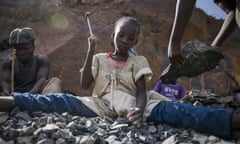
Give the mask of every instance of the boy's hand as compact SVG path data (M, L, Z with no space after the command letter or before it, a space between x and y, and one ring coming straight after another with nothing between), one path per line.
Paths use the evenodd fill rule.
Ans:
M177 46L169 46L168 51L168 57L172 65L173 65L179 68L180 67L183 65L185 60L184 59L181 52L181 48L180 45L175 45Z
M140 108L136 107L132 108L131 109L128 113L127 117L129 121L130 121L135 125L138 127L142 127L141 126L143 122L143 112Z

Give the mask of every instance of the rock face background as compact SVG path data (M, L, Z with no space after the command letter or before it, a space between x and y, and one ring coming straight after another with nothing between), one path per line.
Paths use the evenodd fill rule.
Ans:
M83 64L87 49L87 38L89 35L87 24L84 16L86 11L91 11L90 19L92 24L94 34L99 36L100 41L96 49L97 52L107 52L112 50L110 37L113 29L114 22L122 16L132 16L137 18L142 25L142 31L138 45L135 47L138 53L147 57L153 70L154 75L152 81L147 85L149 90L153 87L162 71L169 63L167 56L167 49L168 41L173 21L175 10L175 0L119 0L40 0L0 0L0 23L1 39L9 35L12 30L17 27L23 27L28 26L33 28L36 36L36 53L45 54L49 55L51 63L50 77L56 76L62 79L64 83L65 89L80 95L89 95L91 90L82 90L79 85L80 79L80 75L79 70ZM228 77L227 73L232 75L236 80L240 82L240 54L238 49L240 38L240 31L236 30L220 49L226 57L216 69L192 79L186 78L179 79L179 82L183 84L187 89L197 88L203 90L207 89L220 94L227 93L230 87L234 86L233 80ZM184 36L182 43L183 44L190 40L197 40L206 42L210 44L212 40L220 28L222 20L217 20L208 16L202 11L196 8L193 13ZM12 52L9 50L0 54L1 59Z

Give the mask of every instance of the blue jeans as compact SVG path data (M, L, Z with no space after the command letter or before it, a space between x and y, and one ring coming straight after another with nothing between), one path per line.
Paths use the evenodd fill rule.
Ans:
M151 113L150 118L149 116L148 121L152 121L158 123L163 123L168 124L172 126L186 128L191 128L197 131L201 132L205 132L227 139L232 137L231 128L231 122L232 111L224 109L218 109L212 108L205 106L194 106L190 104L176 103L172 102L162 101L156 106L155 107Z
M74 96L70 94L54 93L52 93L44 95L37 94L21 93L13 93L14 101L14 107L18 107L20 110L24 111L33 112L37 111L50 112L55 112L60 113L67 112L73 115L85 116L86 117L95 117L98 115L95 113L87 107L78 99Z

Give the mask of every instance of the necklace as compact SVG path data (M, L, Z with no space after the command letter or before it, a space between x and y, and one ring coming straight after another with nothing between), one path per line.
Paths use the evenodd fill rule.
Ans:
M107 56L107 61L109 66L113 68L120 68L124 67L128 57L127 57L125 61L119 61L115 59L112 58L112 54L110 53L108 53Z
M124 57L115 57L117 56L112 54L114 53L110 52L108 53L107 54L107 58L111 58L116 61L119 62L126 62L129 56L130 55L128 55Z

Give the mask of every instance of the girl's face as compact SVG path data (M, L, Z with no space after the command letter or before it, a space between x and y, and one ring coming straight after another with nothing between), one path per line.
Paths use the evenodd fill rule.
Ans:
M124 55L128 55L128 51L137 43L138 37L138 32L136 27L132 24L126 22L124 23L119 23L117 27L115 29L115 33L114 31L113 37L114 45L116 54Z

